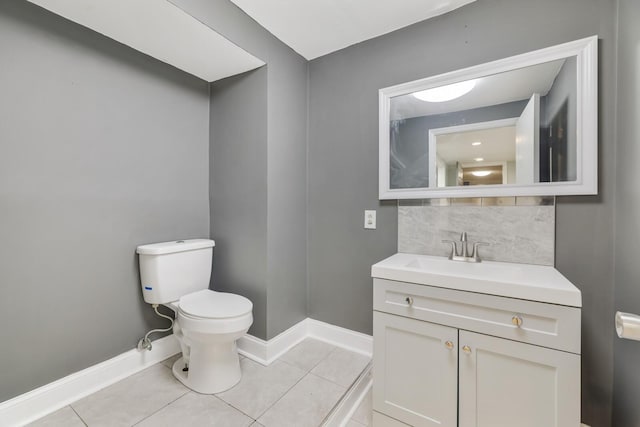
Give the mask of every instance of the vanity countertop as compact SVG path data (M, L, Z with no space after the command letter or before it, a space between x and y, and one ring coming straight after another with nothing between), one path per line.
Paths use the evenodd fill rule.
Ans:
M478 263L455 262L443 257L402 253L398 253L373 265L371 274L373 278L385 279L486 294L577 307L581 307L581 292L554 267L548 266L485 261Z

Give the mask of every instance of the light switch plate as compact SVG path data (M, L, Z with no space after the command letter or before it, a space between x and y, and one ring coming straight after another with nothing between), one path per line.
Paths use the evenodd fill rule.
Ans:
M367 229L376 229L376 211L374 210L365 210L364 217L364 228Z

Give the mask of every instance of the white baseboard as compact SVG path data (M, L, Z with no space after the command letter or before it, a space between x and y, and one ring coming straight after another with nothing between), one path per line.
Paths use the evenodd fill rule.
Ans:
M180 352L179 343L170 335L154 341L152 351L140 351L133 349L106 361L70 375L4 402L0 402L0 418L2 426L21 426L34 421L67 405ZM368 335L307 318L268 341L247 335L238 340L238 351L245 356L264 365L268 365L301 341L308 337L324 341L340 347L371 356L372 352L372 337Z
M268 341L257 338L250 335L246 335L238 340L238 349L239 353L263 365L268 365L301 341L308 337L324 341L333 345L366 355L371 357L373 350L373 340L372 336L364 334L316 320L310 318L306 318Z
M113 358L8 400L0 403L0 419L2 426L23 426L95 392L180 352L179 343L170 335L154 341L152 351L130 350ZM307 318L272 339L267 341L248 335L238 340L238 352L264 365L268 365L301 341L308 337L324 341L346 349L370 356L373 352L373 340L371 336L315 320ZM346 405L329 420L329 425L343 425L371 385L371 381L363 376L353 396L356 400L354 404ZM583 423L581 427L590 427Z
M327 342L342 348L362 354L371 357L373 353L373 337L369 335L333 325L309 318L306 319L307 327L307 336L313 338Z
M309 319L305 319L289 328L270 340L266 341L252 336L248 334L238 340L237 344L239 353L263 365L267 366L289 350L308 336L306 321Z
M140 371L181 351L179 345L174 336L170 335L153 341L152 351L139 351L135 349L126 352L115 357L13 398L0 403L0 418L3 426L20 426L30 423L71 403Z

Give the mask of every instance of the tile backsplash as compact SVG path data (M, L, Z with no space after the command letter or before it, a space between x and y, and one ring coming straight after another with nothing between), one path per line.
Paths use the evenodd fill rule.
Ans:
M485 260L546 265L554 265L555 215L555 205L546 198L522 203L502 203L493 199L484 199L479 203L437 203L400 202L398 209L398 252L445 256L449 255L451 246L441 242L445 239L458 241L461 233L466 230L469 242L485 242L491 245L480 247L480 257Z

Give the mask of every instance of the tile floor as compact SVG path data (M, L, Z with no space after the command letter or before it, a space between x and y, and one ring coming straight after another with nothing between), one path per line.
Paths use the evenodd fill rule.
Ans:
M80 400L31 424L33 426L67 427L134 426L147 427L151 426L282 427L318 427L371 360L367 357L312 339L306 339L269 366L265 367L247 358L241 358L242 380L234 388L215 395L203 395L190 391L174 378L170 369L177 356L155 365ZM371 426L371 397L369 392L347 425L351 427Z

